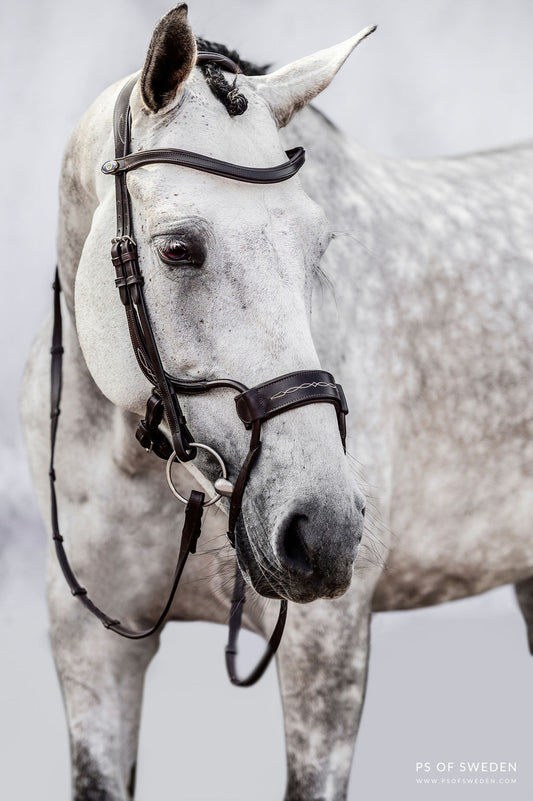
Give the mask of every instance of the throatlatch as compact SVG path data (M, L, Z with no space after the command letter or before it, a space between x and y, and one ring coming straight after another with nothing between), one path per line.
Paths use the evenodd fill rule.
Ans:
M331 403L336 407L340 436L345 449L345 417L348 411L343 390L330 373L320 370L298 371L281 376L251 388L231 379L195 380L176 378L165 371L151 325L143 289L144 279L140 271L133 229L131 203L126 180L127 172L146 164L166 163L199 170L228 179L258 184L274 183L291 178L304 164L305 152L301 147L287 152L288 162L269 168L243 167L195 153L174 149L156 149L130 154L131 132L130 95L137 80L135 76L127 82L119 94L114 111L115 157L102 165L102 173L115 176L117 234L112 243L111 257L116 273L116 284L126 315L131 342L139 367L154 389L147 401L145 416L137 427L136 438L146 450L167 461L167 480L174 495L187 506L175 572L167 602L155 623L146 630L130 629L105 613L91 600L86 590L78 581L69 563L59 529L54 458L62 385L62 327L59 278L57 272L54 284L54 319L51 355L51 441L50 464L51 514L53 537L59 562L72 593L111 631L129 639L142 639L156 632L168 615L189 553L194 553L200 533L203 510L224 496L229 499L228 541L236 548L236 527L248 478L260 451L262 425L265 420L296 407L319 402ZM178 396L201 393L224 387L238 393L234 399L238 416L251 434L248 453L233 484L228 477L223 459L210 446L195 442L186 422ZM251 686L262 676L280 643L287 614L287 600L281 600L278 619L263 656L247 678L239 678L236 667L237 644L245 599L245 582L237 565L229 624L229 638L226 650L226 664L231 683L241 686ZM214 482L215 495L207 500L202 492L192 491L188 499L180 495L172 483L172 464L194 460L198 448L208 450L221 465L221 477ZM217 54L216 60L235 73L239 69L230 59ZM160 428L164 418L169 428L171 442ZM208 61L213 54L199 52L198 61Z

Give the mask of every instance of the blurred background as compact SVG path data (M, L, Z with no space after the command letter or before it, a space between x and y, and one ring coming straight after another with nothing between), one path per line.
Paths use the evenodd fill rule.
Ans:
M168 9L170 0L95 0L87 4L70 0L3 0L0 11L2 201L2 291L0 299L1 383L0 531L0 711L1 796L12 801L67 801L69 790L68 742L59 690L48 645L44 585L45 532L38 514L25 461L17 407L20 379L30 343L50 304L57 215L57 185L62 152L71 128L96 95L119 77L140 68L154 23ZM327 4L316 0L191 0L189 13L195 33L236 47L246 59L279 65L344 39L372 22L380 29L357 50L316 104L362 145L393 157L429 157L507 145L532 136L533 110L531 99L533 4L528 0L331 0ZM509 587L479 597L417 612L380 614L374 618L368 695L352 773L349 800L436 798L530 801L533 791L531 739L533 660L527 652L525 630ZM166 628L161 649L148 674L139 757L138 801L159 799L198 801L282 801L285 778L282 721L274 669L256 689L241 691L228 685L223 667L224 629L204 624L174 625ZM415 763L454 760L517 761L517 784L501 786L417 785ZM245 656L252 658L259 644L245 636ZM48 397L43 392L43 425L48 425ZM178 687L192 687L185 697Z

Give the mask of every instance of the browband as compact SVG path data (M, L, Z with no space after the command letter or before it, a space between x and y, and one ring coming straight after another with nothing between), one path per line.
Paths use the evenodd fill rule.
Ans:
M102 165L101 170L106 175L127 172L138 167L156 163L164 163L187 167L234 180L251 183L276 183L287 180L296 174L305 162L305 150L300 146L287 151L288 161L272 167L261 168L238 165L186 150L176 149L154 149L130 154L121 158L109 160Z

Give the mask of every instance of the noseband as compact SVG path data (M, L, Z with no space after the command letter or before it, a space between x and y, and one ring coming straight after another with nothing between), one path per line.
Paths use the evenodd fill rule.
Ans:
M72 593L110 630L126 638L141 639L150 636L160 628L168 614L189 553L194 553L201 528L202 510L224 496L229 498L228 540L235 549L235 529L240 514L244 490L261 447L261 427L265 420L294 408L313 403L330 403L335 406L342 444L345 450L345 417L348 411L343 390L330 373L320 370L299 371L283 375L249 389L243 383L230 379L191 380L172 376L164 369L151 324L143 289L144 279L140 271L132 221L131 201L125 176L130 171L146 164L167 163L198 170L228 179L258 184L276 183L292 178L305 162L305 151L300 147L287 151L288 160L280 165L264 168L245 167L184 150L160 149L130 153L131 135L130 96L138 77L128 81L119 94L114 111L115 158L105 162L101 169L104 174L115 176L117 235L112 241L111 257L116 273L115 283L125 310L131 342L139 367L154 389L147 401L145 415L137 427L136 438L146 450L167 461L167 480L174 495L186 505L178 558L169 597L157 621L147 630L133 630L105 614L89 597L86 589L80 585L69 563L59 529L55 486L54 455L62 384L62 329L59 279L56 271L54 286L54 321L51 354L51 454L50 465L51 511L53 538L59 562ZM236 390L235 402L237 414L250 434L248 453L233 484L228 480L224 461L211 447L194 441L179 402L179 396L202 393L221 388ZM226 664L230 680L240 686L249 686L260 678L278 647L283 632L287 611L287 600L281 601L278 619L262 659L245 679L239 678L236 668L237 643L245 598L245 583L237 565L230 617L229 641L226 650ZM219 462L222 476L214 482L215 495L206 501L204 493L193 490L188 499L180 495L172 481L172 464L194 460L198 449L207 451ZM222 60L226 68L236 72L239 68L227 58L209 53L199 53L197 61ZM170 441L160 427L164 417L170 433Z

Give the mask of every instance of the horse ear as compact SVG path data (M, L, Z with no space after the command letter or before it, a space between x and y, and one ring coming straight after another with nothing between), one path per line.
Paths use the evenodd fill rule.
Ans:
M358 44L378 27L374 25L366 28L353 37L337 45L320 51L291 63L284 67L268 75L250 77L248 80L253 82L255 89L269 104L279 129L284 127L294 115L326 88L349 55Z
M165 108L179 96L182 87L195 64L197 55L195 38L187 21L187 5L182 3L167 13L159 22L153 32L140 80L140 90L142 99L145 105L151 112L156 113Z

